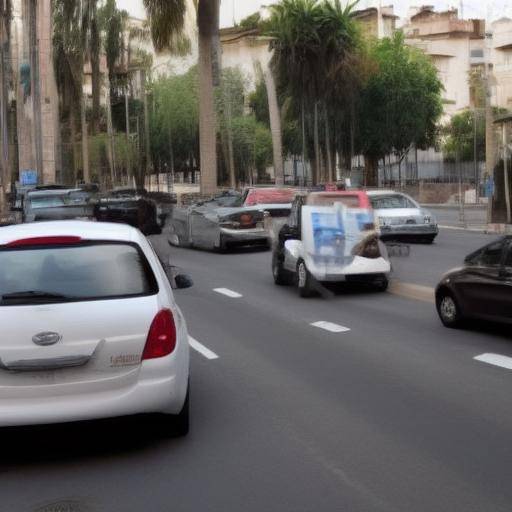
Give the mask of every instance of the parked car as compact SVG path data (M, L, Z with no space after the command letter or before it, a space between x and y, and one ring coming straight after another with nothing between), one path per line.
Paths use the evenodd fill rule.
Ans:
M432 243L438 235L439 231L436 219L429 211L423 208L413 199L407 195L402 193L389 190L373 190L367 192L375 213L376 222L380 230L381 238L389 240L409 240L427 243Z
M53 188L34 190L26 193L23 203L23 222L35 222L56 220L91 219L94 217L94 199L92 195L79 189L68 189Z
M183 276L177 280L170 267L164 269L145 237L132 227L88 222L51 222L7 227L0 230L0 323L2 330L0 341L0 426L61 423L159 412L161 423L177 434L187 434L189 421L188 383L189 377L189 352L187 326L174 298L170 279L182 286L191 286L191 281Z
M441 321L447 327L458 327L467 319L480 319L508 323L512 323L512 236L507 236L491 243L468 256L461 268L454 269L442 278L436 290L436 305Z
M258 246L269 247L269 234L264 225L264 213L262 209L239 206L233 207L224 206L226 197L222 196L186 207L175 208L170 222L171 232L169 240L170 244L177 246L188 246L205 249L223 251L233 247L248 246Z
M108 195L99 199L94 209L94 217L98 222L121 223L127 224L138 229L147 236L161 233L161 228L158 221L156 204L146 197L130 196L125 197Z
M308 297L318 292L318 283L339 282L349 282L371 284L384 292L387 288L391 267L384 244L380 241L374 227L373 214L369 206L369 201L365 192L315 192L297 196L292 206L292 210L288 221L280 230L277 242L273 249L272 270L275 283L279 285L296 284L302 297Z

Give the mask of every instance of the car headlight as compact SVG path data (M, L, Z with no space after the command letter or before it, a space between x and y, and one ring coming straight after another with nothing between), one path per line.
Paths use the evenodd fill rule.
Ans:
M378 220L379 226L386 226L387 224L387 219L383 217L379 217Z

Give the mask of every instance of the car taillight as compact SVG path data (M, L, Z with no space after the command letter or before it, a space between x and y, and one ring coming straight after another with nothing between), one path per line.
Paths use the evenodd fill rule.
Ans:
M142 357L142 360L154 359L164 357L170 354L174 351L176 344L176 329L174 319L171 311L166 309L159 312L154 319L151 325L146 343Z
M244 226L252 225L253 223L253 219L252 215L248 214L242 214L240 217L240 223Z
M35 237L23 239L16 240L11 242L6 245L9 249L10 248L33 246L61 245L68 245L77 244L82 242L82 238L75 236L47 236L43 237Z

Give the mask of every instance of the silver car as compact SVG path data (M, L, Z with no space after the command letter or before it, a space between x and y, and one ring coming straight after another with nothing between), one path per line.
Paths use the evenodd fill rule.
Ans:
M435 217L427 210L421 207L416 201L406 194L389 190L380 190L376 191L368 191L368 195L371 203L374 210L376 222L379 227L382 239L404 239L415 240L427 243L432 243L439 233L439 229Z
M180 246L189 246L203 249L216 250L223 252L232 247L253 246L270 247L269 234L264 225L264 211L258 208L250 207L225 207L222 200L214 199L187 207L175 208L170 221L170 234L169 241L171 245Z

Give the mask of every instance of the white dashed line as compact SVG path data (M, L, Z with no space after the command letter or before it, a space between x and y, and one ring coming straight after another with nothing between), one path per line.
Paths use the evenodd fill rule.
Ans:
M196 340L190 336L189 337L189 343L190 347L202 355L206 358L210 360L214 360L219 358L219 356L209 349Z
M213 290L215 292L226 296L232 298L239 298L243 297L242 295L236 292L226 288L218 288Z
M512 370L512 358L510 357L504 356L497 354L485 353L487 354L482 354L478 356L474 357L475 360L496 366Z
M352 329L333 323L324 321L320 321L319 322L311 323L310 325L330 332L337 333L348 332Z

